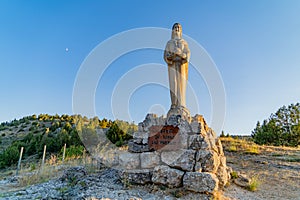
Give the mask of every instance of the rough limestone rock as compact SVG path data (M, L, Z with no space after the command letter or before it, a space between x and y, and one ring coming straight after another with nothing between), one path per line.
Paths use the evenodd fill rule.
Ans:
M222 145L220 141L213 130L209 128L204 119L201 115L197 115L189 121L179 118L175 120L175 125L170 125L168 120L162 117L158 117L154 114L148 114L143 122L139 123L139 127L137 132L133 134L133 138L128 144L128 151L135 153L119 155L120 166L124 168L127 174L127 180L132 183L143 184L148 183L151 175L151 183L165 185L171 188L184 186L188 190L201 193L211 193L216 190L224 187L230 179L230 172L231 168L227 167ZM175 135L173 134L175 129Z
M196 151L194 150L180 149L182 150L172 151L169 152L167 151L162 152L161 155L162 162L168 165L168 166L183 170L184 171L193 171L193 170L195 163L195 155Z
M138 144L144 144L142 145L148 144L148 134L146 134L143 132L137 132L133 133L134 142Z
M188 139L188 144L189 148L194 150L198 150L202 149L202 147L203 145L202 144L204 141L204 139L202 135L194 134L192 135L190 135ZM203 149L208 148L206 147L204 148Z
M134 140L130 140L128 143L128 150L129 152L138 153L147 152L149 151L149 147L148 144L146 144L136 143Z
M209 172L216 173L216 172L218 168L220 163L220 159L217 153L211 150L204 150L202 151L198 151L196 155L196 160L197 162L195 167L195 171Z
M140 184L142 185L153 182L151 180L153 172L153 170L145 169L142 169L138 170L124 170L120 171L120 177L122 178L123 182L127 182L125 181L135 184Z
M170 167L163 165L162 165L154 168L152 179L152 182L156 184L162 184L167 186L170 188L174 188L182 186L182 178L184 174L184 172L180 170L170 168Z
M226 185L230 178L230 175L228 175L227 170L227 168L223 166L219 166L217 173L218 174L216 174L219 180L219 185L220 187L224 187Z
M204 172L205 173L195 172L188 172L184 175L183 180L183 186L188 190L195 192L203 193L205 192L212 193L217 190L218 190L218 184L219 181L215 174L208 173Z
M126 169L139 169L140 167L140 155L136 153L122 152L124 153L120 153L119 158L119 164L121 168Z
M248 175L242 174L238 174L238 178L234 179L234 183L239 186L242 187L247 187L250 183L250 179L246 176Z
M159 165L160 163L160 155L156 152L145 152L140 154L141 166L142 169L153 168Z
M224 157L223 146L222 148L221 140L219 139L217 139L216 143L216 147L217 145L219 155ZM226 165L226 157L225 160L224 164Z
M65 170L63 174L60 178L61 181L75 182L75 181L77 182L82 178L87 175L87 172L85 168L81 166L76 166L78 167L73 167L66 170Z

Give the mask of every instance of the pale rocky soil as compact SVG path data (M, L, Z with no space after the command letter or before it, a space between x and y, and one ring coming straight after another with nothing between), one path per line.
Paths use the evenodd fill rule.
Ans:
M256 191L252 192L246 190L233 184L226 188L224 194L233 199L248 200L261 200L265 199L280 200L300 200L300 148L274 147L259 147L260 154L256 155L247 154L240 152L228 152L229 147L224 140L222 141L227 159L227 165L233 168L233 170L238 171L244 174L248 175L248 177L257 176L260 183Z
M115 170L109 169L90 171L86 174L79 168L78 177L73 180L61 179L60 177L64 174L62 170L55 174L56 178L43 183L24 187L20 187L17 181L19 179L8 176L4 179L0 180L0 199L149 199L153 200L157 199L210 199L205 195L197 194L188 192L178 189L171 190L161 186L148 185L144 186L134 186L121 183ZM268 147L259 148L260 153L256 155L250 154L246 154L241 151L229 152L230 145L227 141L223 141L227 163L235 171L245 174L249 177L256 176L261 183L257 190L252 192L238 186L232 183L227 187L223 193L224 197L222 199L250 200L271 199L280 200L285 199L296 200L300 200L300 149L290 148ZM23 176L28 176L28 174L23 174Z

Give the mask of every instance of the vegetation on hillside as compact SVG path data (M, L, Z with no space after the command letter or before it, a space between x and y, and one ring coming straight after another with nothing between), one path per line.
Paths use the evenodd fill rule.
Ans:
M258 121L256 127L252 133L252 137L255 143L262 145L262 144L280 146L292 146L297 147L300 143L300 104L299 103L295 104L292 104L286 107L286 106L279 108L277 112L269 117L269 119L264 120L262 124Z
M66 155L70 157L77 156L85 151L84 145L98 145L96 130L101 128L108 129L107 136L112 142L118 146L122 146L127 140L131 138L132 133L137 129L136 125L119 120L113 121L105 119L100 120L96 117L90 119L77 115L70 116L68 115L56 115L52 116L47 114L41 114L39 115L33 115L17 120L15 119L9 122L4 122L0 124L0 140L2 143L2 150L0 150L0 168L4 168L16 164L19 158L19 152L22 146L24 149L23 157L28 157L36 154L40 159L43 152L44 145L47 145L47 154L56 154L60 156L62 155L64 143L67 147Z

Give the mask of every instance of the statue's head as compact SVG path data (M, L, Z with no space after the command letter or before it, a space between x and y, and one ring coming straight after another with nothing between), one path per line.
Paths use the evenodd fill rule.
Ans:
M182 37L182 27L180 23L175 23L172 28L172 39L181 39Z

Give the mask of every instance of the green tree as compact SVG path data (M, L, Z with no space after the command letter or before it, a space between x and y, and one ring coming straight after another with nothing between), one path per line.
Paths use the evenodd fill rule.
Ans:
M264 120L262 125L258 122L255 129L252 132L252 136L255 143L260 144L265 144L279 146L279 145L288 146L296 146L300 145L300 104L298 103L296 104L292 104L288 106L281 106L275 114L271 114L270 118L268 120Z
M120 123L120 121L116 122L113 122L108 131L107 132L107 137L110 141L118 146L122 146L124 141L126 141L132 138L133 137L129 134L128 134L119 127L118 123ZM124 129L124 125L123 123L123 127Z

